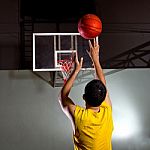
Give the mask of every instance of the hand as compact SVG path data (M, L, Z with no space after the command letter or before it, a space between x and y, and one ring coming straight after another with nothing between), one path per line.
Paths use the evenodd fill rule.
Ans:
M81 70L83 62L83 58L82 56L79 63L78 56L77 52L76 51L75 62L75 72L77 72L77 73Z
M99 46L98 41L96 41L95 37L94 39L93 43L94 42L92 46L92 44L90 40L89 39L89 44L90 50L88 51L87 52L93 61L97 61L98 60L99 62Z

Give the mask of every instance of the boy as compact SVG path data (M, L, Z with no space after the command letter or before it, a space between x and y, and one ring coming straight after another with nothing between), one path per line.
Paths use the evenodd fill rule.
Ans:
M113 129L112 108L111 100L110 100L108 92L106 88L106 81L103 72L102 68L99 61L99 45L94 38L94 41L93 46L90 40L89 41L89 45L90 51L89 49L88 53L91 58L92 59L95 70L98 79L94 79L88 83L87 84L84 91L83 98L85 101L85 106L86 108L81 107L77 105L70 99L69 94L75 80L81 68L82 68L83 59L82 57L79 63L78 58L76 54L75 63L75 68L70 76L64 85L61 90L59 101L62 109L64 113L68 116L71 121L73 129L74 149L75 150L111 150L112 148L111 140Z

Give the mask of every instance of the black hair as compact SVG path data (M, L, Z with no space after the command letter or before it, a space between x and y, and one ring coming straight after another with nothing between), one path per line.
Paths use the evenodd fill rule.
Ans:
M85 87L84 96L83 94L84 99L88 105L95 107L102 105L100 104L105 100L106 94L106 90L107 92L105 85L101 82L103 81L96 79L91 80L93 81L88 82L86 86Z

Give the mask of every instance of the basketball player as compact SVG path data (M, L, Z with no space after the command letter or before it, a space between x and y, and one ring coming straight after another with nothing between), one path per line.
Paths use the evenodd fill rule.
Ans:
M85 108L79 106L74 103L69 96L70 91L77 76L82 66L83 61L82 57L79 63L78 59L76 55L76 61L75 59L76 66L74 70L67 81L62 88L59 100L62 109L65 114L70 118L73 128L73 130L74 150L110 150L112 149L112 145L111 141L113 129L112 108L112 106L107 89L106 88L106 82L99 60L99 47L98 42L94 39L93 45L89 39L89 47L90 49L88 53L91 58L93 62L97 78L89 82L85 87L84 91L83 98L85 101Z

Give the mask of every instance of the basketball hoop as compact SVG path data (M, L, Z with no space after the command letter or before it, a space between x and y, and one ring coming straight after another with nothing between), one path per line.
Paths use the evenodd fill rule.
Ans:
M61 60L57 61L60 66L63 77L64 83L66 82L70 75L72 71L73 63L72 58L71 60L65 59L63 60Z

